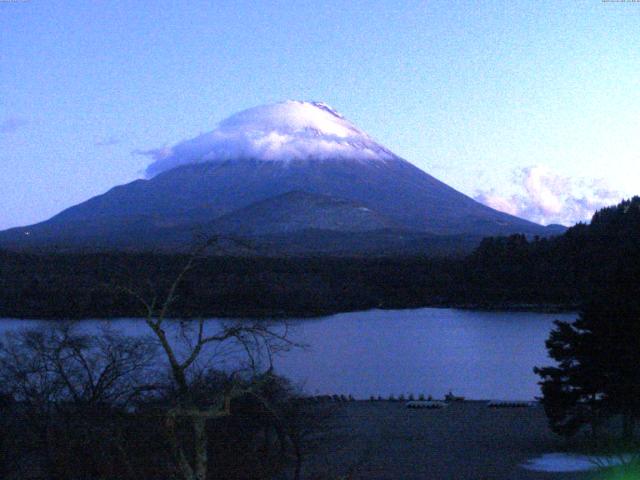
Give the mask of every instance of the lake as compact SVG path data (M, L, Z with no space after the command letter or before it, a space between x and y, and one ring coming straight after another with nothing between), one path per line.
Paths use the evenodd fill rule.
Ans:
M525 312L491 312L449 309L424 308L407 310L375 310L345 313L314 319L287 320L291 325L291 339L309 346L303 350L290 351L275 359L276 370L294 381L310 394L350 394L357 398L367 398L371 395L431 395L439 399L448 391L473 399L494 399L527 400L540 395L537 376L533 374L532 367L551 364L544 345L554 319L569 321L575 318L575 314L548 314ZM128 334L146 333L146 326L136 319L120 319L109 321L112 326ZM42 323L37 321L0 319L0 332ZM97 330L103 321L85 320L82 328ZM212 318L210 325L214 326L219 321Z

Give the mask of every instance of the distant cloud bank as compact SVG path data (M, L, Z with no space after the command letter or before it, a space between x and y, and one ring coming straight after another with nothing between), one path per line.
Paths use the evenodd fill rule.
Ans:
M601 179L571 178L561 176L544 165L534 165L517 170L515 175L517 188L516 193L506 195L495 189L477 192L474 198L478 201L495 209L542 224L561 224L569 226L582 221L589 221L594 212L599 209L619 202L624 197L620 192L612 189Z

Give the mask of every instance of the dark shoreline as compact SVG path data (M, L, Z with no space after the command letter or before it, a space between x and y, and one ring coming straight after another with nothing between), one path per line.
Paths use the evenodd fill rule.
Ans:
M401 402L375 401L356 401L338 404L330 418L331 428L344 433L339 443L326 445L308 459L305 465L305 474L326 472L328 478L337 478L346 471L351 471L353 479L382 480L398 479L415 480L447 480L451 479L468 480L488 479L497 480L549 480L553 479L582 480L594 478L594 472L544 472L525 469L524 464L547 453L569 451L567 443L550 431L542 406L537 403L527 408L489 408L484 401L454 402L441 409L409 409Z
M169 313L176 318L222 317L231 318L307 318L374 309L452 308L487 311L532 311L549 313L575 311L579 296L570 279L558 275L531 279L521 272L506 269L495 275L472 259L438 259L422 257L356 258L278 258L221 256L202 258L184 278L176 292L177 298ZM148 253L102 253L34 254L0 251L0 317L48 319L140 317L146 315L146 309L136 295L149 303L155 298L160 305L188 259L186 255L164 255Z
M314 319L341 314L360 312L365 312L371 310L392 311L399 310L414 310L426 308L451 309L485 312L507 312L556 313L569 313L578 311L578 305L504 303L498 304L457 304L430 304L415 306L396 306L346 309L348 310L332 310L313 312L259 312L249 309L243 312L234 312L230 314L220 314L215 312L208 314L188 316L182 315L169 315L168 318L174 319L195 320L201 318L243 319L272 320L307 319ZM78 320L101 320L129 318L135 318L144 319L142 315L129 315L107 316L95 315L80 317L69 315L65 316L27 315L22 316L8 315L0 309L0 319L51 321Z

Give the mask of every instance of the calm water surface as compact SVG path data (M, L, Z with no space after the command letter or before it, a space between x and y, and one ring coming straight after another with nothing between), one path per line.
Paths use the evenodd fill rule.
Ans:
M367 398L371 395L425 394L441 397L450 390L455 394L477 399L531 399L539 395L538 379L532 372L533 367L550 364L544 344L554 319L572 320L576 314L546 314L522 312L483 312L462 310L425 308L410 310L376 310L340 314L316 319L292 320L291 339L308 345L307 349L291 351L277 358L275 362L278 372L287 376L311 394L340 393L353 395L357 398ZM146 333L146 327L139 319L120 319L109 322L113 327L129 334ZM0 319L0 332L41 323L36 321ZM86 320L82 328L98 330L103 321ZM219 320L211 319L210 326L214 328Z

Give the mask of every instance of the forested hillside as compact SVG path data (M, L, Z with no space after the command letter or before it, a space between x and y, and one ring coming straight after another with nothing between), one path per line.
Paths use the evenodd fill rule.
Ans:
M269 258L218 256L206 256L198 260L179 288L179 299L173 310L175 316L303 316L372 308L405 308L425 306L456 306L490 308L529 308L534 307L575 308L594 288L611 283L612 288L639 289L640 267L640 196L597 212L590 224L578 224L559 237L528 239L522 235L485 239L472 255L464 258L432 259L421 256L362 258L300 257ZM135 291L149 298L167 291L189 256L133 253L34 254L0 251L0 316L58 318L136 316L144 313L136 299L124 290Z

